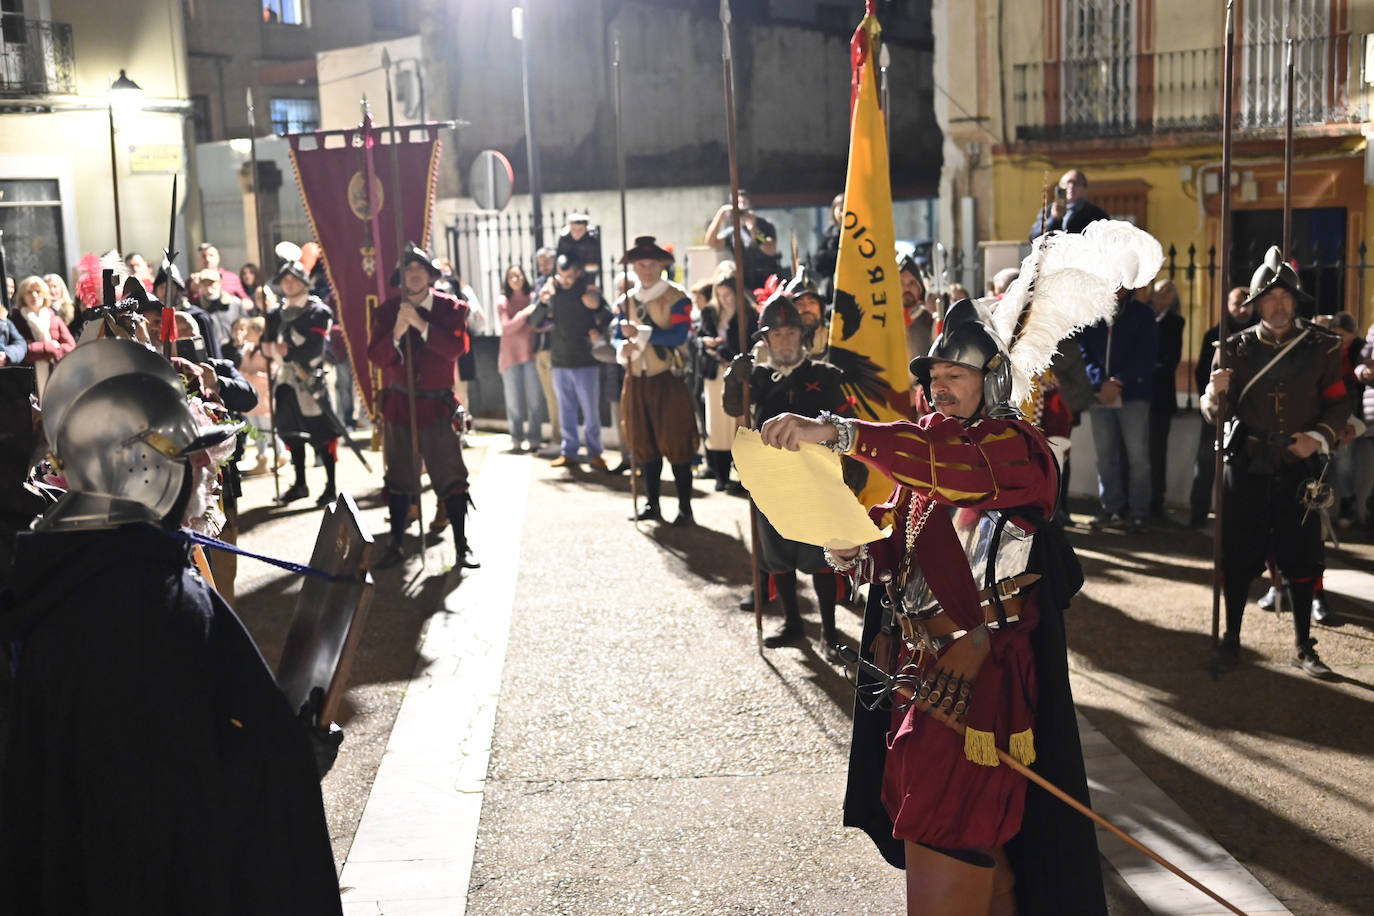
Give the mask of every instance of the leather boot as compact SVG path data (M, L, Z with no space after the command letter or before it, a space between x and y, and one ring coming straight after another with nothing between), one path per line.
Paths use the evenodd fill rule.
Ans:
M775 648L796 643L804 638L804 629L799 607L796 585L796 572L775 573L773 577L778 595L784 607L784 620L780 627L762 641L765 648Z
M337 460L332 446L322 453L326 478L326 487L324 491L316 501L316 505L323 507L333 502L337 498L336 485L336 468Z
M464 492L450 495L443 502L453 531L456 557L455 565L464 569L480 568L480 564L474 557L465 534L465 526L468 508L471 504L469 494Z
M836 626L836 612L837 578L834 572L824 571L813 574L813 584L815 588L822 625L822 657L833 663L841 660L836 648L841 639Z
M640 465L641 479L644 485L645 503L637 515L631 519L635 521L662 520L660 506L662 459L658 458Z
M295 479L293 485L280 495L278 502L283 505L308 496L308 490L305 479L305 447L304 442L294 441L288 445Z
M403 545L405 531L408 526L409 512L413 498L407 494L391 493L388 500L389 522L391 541L378 560L373 564L375 568L388 569L400 564L404 558Z
M728 487L730 480L731 455L729 451L717 450L709 450L707 454L709 463L715 479L714 490L718 492L724 492Z
M671 465L677 491L679 506L679 513L671 524L676 527L687 527L693 524L694 520L691 506L692 490L692 479L690 462Z

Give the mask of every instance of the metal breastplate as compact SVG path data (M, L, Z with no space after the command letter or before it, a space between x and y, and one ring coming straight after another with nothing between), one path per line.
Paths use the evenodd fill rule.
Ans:
M1017 577L1028 570L1034 535L1025 531L1008 517L1003 524L994 555L993 546L995 533L1004 515L1000 510L974 511L951 509L954 528L974 576L976 589L987 587L989 569L993 573L991 582ZM936 615L941 609L927 582L918 562L913 562L908 580L902 591L903 612L916 617L925 618Z

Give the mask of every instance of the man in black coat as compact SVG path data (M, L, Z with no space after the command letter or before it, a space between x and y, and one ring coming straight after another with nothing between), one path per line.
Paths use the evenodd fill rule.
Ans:
M0 603L0 640L13 648L14 687L0 796L0 899L11 913L99 913L111 916L301 916L337 916L342 910L310 733L289 705L241 622L193 567L177 529L198 507L213 466L203 450L224 441L238 427L197 424L175 371L164 359L132 341L110 338L81 345L54 370L44 406L44 422L54 453L63 463L70 490L16 545L15 573Z
M1189 526L1195 528L1202 526L1207 520L1212 504L1215 476L1216 427L1203 416L1196 453L1190 495L1190 507ZM1228 334L1251 327L1257 321L1247 287L1235 287L1228 294L1226 305L1228 316ZM1213 359L1219 335L1219 326L1214 326L1204 334L1195 368L1195 377L1198 393L1204 392L1210 379Z
M1043 210L1038 213L1030 232L1030 241L1052 231L1060 230L1071 233L1079 233L1094 221L1110 218L1108 213L1090 201L1087 193L1088 179L1081 170L1074 169L1065 173L1060 180L1055 201L1050 207L1047 221Z
M600 419L600 363L592 354L592 344L608 340L611 312L598 287L589 283L579 262L561 254L557 259L554 277L539 290L539 303L527 321L536 328L552 321L551 359L562 433L561 452L551 466L562 467L577 463L583 442L579 441L579 410L589 466L599 470L607 470L603 452Z
M751 428L757 429L773 417L789 412L815 418L826 412L853 416L852 408L842 390L842 372L834 366L809 359L803 342L807 327L787 292L779 292L766 304L755 339L765 339L769 348L768 362L755 367L748 352L735 357L725 375L722 405L729 416L744 416L743 377L749 375ZM784 609L784 621L776 631L763 639L764 647L775 648L800 642L805 634L797 596L797 573L812 576L822 623L822 648L825 658L838 661L836 622L837 580L834 571L827 565L821 548L785 539L760 512L757 516L761 572L772 577Z
M1173 416L1178 410L1175 374L1182 355L1184 319L1180 311L1180 297L1172 280L1162 279L1154 285L1150 300L1159 332L1159 357L1153 373L1149 425L1150 486L1149 516L1162 517L1167 477L1168 438Z

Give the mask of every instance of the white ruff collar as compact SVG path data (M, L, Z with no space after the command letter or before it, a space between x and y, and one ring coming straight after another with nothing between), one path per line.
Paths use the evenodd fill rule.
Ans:
M637 300L643 303L654 301L666 291L668 287L668 280L660 278L656 283L646 289L637 283L631 294Z

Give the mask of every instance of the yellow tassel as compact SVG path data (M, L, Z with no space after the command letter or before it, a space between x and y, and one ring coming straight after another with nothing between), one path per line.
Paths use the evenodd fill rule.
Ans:
M996 752L995 737L993 733L966 727L965 738L965 754L967 759L974 763L986 766L999 766L999 759Z
M1028 729L1011 735L1009 741L1009 752L1012 758L1025 765L1034 764L1036 756L1032 729Z

